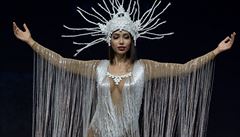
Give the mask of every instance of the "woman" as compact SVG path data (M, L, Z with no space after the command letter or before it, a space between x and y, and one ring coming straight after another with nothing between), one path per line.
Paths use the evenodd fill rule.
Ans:
M84 88L93 92L83 92L88 95L79 95L79 100L70 99L66 100L62 99L54 103L57 99L47 96L51 99L46 99L47 103L41 104L44 108L38 107L35 108L35 112L36 122L34 127L36 136L41 136L46 135L53 136L80 135L92 137L95 136L113 137L128 136L157 136L161 135L172 136L176 134L180 134L184 136L191 136L199 132L203 132L206 124L206 120L208 109L209 95L197 95L204 91L204 94L209 94L209 86L204 85L201 87L207 90L200 90L193 95L188 93L197 91L197 86L193 86L199 80L204 80L205 82L195 85L207 84L211 83L211 77L207 76L212 69L208 63L212 61L216 55L231 48L236 34L232 33L230 37L226 37L223 41L220 42L216 49L202 56L183 64L161 63L149 60L135 60L135 48L132 36L127 30L115 30L111 36L111 46L109 49L109 60L102 60L82 61L64 58L50 50L43 47L32 38L29 30L25 24L23 24L25 31L19 29L17 25L13 21L13 30L16 37L22 41L26 42L34 51L52 65L55 66L63 71L67 70L69 72L96 80L97 84L97 91L89 87ZM79 93L77 92L73 95L65 95L76 91L72 90L70 92L66 92L62 95L73 98ZM80 102L79 107L82 109L71 108L72 104L78 106L76 101ZM49 72L45 73L46 79L37 79L40 81L48 80ZM87 82L83 82L83 84L94 85L91 80ZM182 80L186 80L185 76L189 81L183 84ZM42 113L45 111L51 111L42 115L37 113ZM58 106L59 101L63 101L64 103ZM205 71L210 71L207 73L199 74ZM87 101L82 98L87 96ZM66 81L71 83L68 78L67 77ZM81 105L88 101L87 105ZM200 120L205 118L205 122ZM39 97L41 94L36 93ZM208 99L201 99L204 97ZM52 92L47 94L53 94ZM84 87L84 85L79 86Z

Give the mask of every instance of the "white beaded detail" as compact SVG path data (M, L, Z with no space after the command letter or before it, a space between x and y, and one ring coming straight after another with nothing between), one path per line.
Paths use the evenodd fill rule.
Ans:
M129 77L133 74L130 72L126 74L121 75L117 75L117 76L112 74L108 72L107 73L106 75L110 78L112 78L112 80L113 80L115 85L119 85L120 81L125 78Z

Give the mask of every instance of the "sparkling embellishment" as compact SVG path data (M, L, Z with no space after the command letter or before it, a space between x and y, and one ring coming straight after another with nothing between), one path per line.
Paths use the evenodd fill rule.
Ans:
M107 72L106 76L107 74L108 77L113 79L115 85L119 85L120 81L125 78L129 77L133 74L130 72L128 73L123 75L117 76L112 74L108 72Z

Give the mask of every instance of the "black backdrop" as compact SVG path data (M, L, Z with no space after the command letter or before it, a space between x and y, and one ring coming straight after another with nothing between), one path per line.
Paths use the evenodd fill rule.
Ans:
M240 31L240 11L236 0L203 0L199 1L187 0L171 0L172 6L163 14L162 19L168 21L167 24L160 26L158 31L167 32L175 32L175 34L164 39L154 41L138 39L137 43L138 57L151 59L163 62L172 62L183 63L191 59L204 54L214 49L219 42L234 31L238 34L232 49L218 56L216 60L215 78L211 104L207 137L239 137L240 124L240 103L239 99L240 95L239 84L240 66L240 43L239 39ZM0 13L0 137L31 137L32 84L33 52L25 43L21 42L15 38L12 32L12 21L16 21L20 27L25 21L30 29L34 39L46 47L55 51L65 57L73 58L73 55L78 46L72 45L72 39L61 38L61 34L65 34L68 32L61 25L85 27L88 25L80 16L76 11L76 6L80 6L87 10L92 6L97 7L96 3L101 0L64 0L60 1L56 0L42 0L30 1L24 0L20 1L14 0L6 0L1 2ZM107 57L107 47L104 42L82 52L76 59L88 60L89 59L102 59ZM154 0L140 0L142 11L150 7ZM169 0L163 0L162 5L166 5Z

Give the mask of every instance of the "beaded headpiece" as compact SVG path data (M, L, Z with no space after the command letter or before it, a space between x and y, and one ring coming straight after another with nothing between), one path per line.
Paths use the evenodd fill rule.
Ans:
M155 0L151 8L149 9L140 17L140 9L139 0L129 0L129 2L127 10L124 9L124 0L120 1L121 0L108 0L108 4L105 0L103 0L103 5L98 2L98 6L104 11L109 14L111 20L108 20L101 14L96 10L93 7L91 8L94 14L88 12L77 6L77 10L82 17L88 22L97 26L92 28L71 28L64 25L65 28L69 30L80 31L84 31L86 32L75 35L62 35L62 37L77 37L89 35L92 36L96 36L100 37L88 43L80 43L73 41L73 44L82 45L86 45L82 48L77 50L77 53L73 56L75 56L83 50L91 46L101 42L106 41L110 45L111 36L114 31L119 30L123 30L127 31L132 35L135 46L137 38L154 39L160 39L167 35L171 35L174 33L166 33L162 34L150 32L155 29L162 24L166 23L166 21L161 21L159 17L171 4L170 3L159 13L155 13L156 8L161 4L161 0ZM96 22L86 17L86 15L96 18L98 21ZM110 3L111 8L107 7Z

